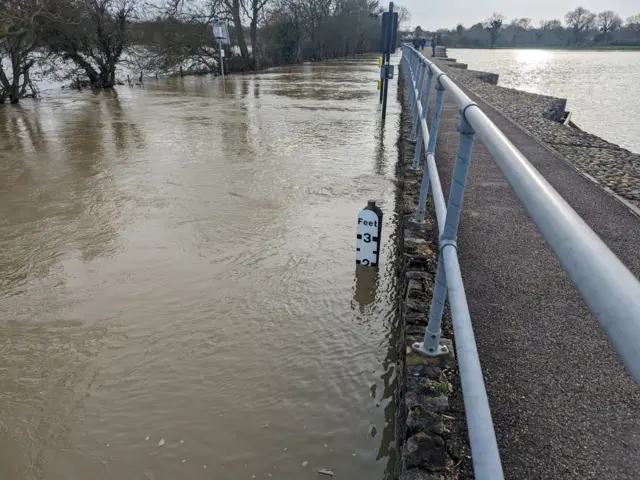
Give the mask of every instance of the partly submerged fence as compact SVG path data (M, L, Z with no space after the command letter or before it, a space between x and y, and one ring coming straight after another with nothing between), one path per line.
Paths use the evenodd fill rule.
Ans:
M430 185L439 229L439 258L431 308L423 342L413 344L414 351L429 356L447 354L446 348L440 345L440 328L446 295L449 300L475 476L478 480L503 480L502 468L458 260L456 240L473 141L477 135L493 158L522 204L594 315L635 380L640 383L640 283L602 241L471 99L433 63L408 44L402 46L402 61L408 84L412 123L411 140L417 141L412 168L421 169L421 149L425 149L425 163L418 206L413 219L414 223L423 224ZM448 201L444 197L435 161L435 149L445 90L460 108L459 142ZM434 81L436 96L429 130L426 118Z

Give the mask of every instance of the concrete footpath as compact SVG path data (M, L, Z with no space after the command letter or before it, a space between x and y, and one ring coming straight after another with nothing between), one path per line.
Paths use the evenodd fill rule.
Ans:
M513 479L635 479L640 478L640 388L628 374L600 328L482 144L475 140L458 241L460 262L506 478ZM636 276L640 276L640 220L624 206L514 124L470 94L485 112ZM436 155L444 190L448 194L457 144L457 108L446 93Z

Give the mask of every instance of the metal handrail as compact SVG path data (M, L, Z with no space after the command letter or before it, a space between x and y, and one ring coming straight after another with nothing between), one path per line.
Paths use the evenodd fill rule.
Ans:
M414 345L414 351L431 356L447 353L440 344L440 325L445 296L448 292L452 314L455 342L458 359L475 475L479 480L502 479L503 474L474 337L457 256L456 238L472 145L475 134L479 137L564 269L607 335L618 354L635 380L640 383L640 282L471 99L435 64L409 45L403 44L403 59L408 73L412 118L415 126L418 111L425 116L429 105L429 93L419 95L422 85L415 85L420 69L423 77L426 68L429 88L433 79L441 90L449 93L460 109L460 140L447 207L443 212L444 198L435 163L435 146L442 102L439 94L434 107L430 133L425 122L417 122L426 149L425 162L420 200L414 220L417 224L423 221L428 190L431 183L440 235L440 254L432 304L424 341ZM419 168L421 155L417 152L413 166Z

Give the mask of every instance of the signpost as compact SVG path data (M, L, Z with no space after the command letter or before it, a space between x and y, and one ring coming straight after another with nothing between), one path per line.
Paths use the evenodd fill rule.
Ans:
M382 116L384 120L386 116L387 99L389 79L393 79L393 66L390 65L390 55L396 51L396 42L398 22L398 13L394 11L394 2L389 2L389 11L382 14L381 35L380 50L382 54L382 62L381 66L380 79L382 83L382 88L380 94L380 101L383 105L382 110Z
M377 267L379 263L379 259L381 242L381 234L383 214L381 209L375 205L375 201L369 200L367 207L361 210L358 216L357 229L356 258L356 264L366 266Z
M230 45L231 43L228 30L228 25L224 22L215 20L213 23L213 33L220 48L220 65L222 77L223 87L223 92L225 88L224 79L224 45Z

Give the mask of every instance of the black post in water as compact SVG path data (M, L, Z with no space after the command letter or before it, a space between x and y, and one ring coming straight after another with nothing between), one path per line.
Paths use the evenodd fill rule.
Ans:
M386 112L389 80L392 76L392 70L390 64L390 54L395 53L396 45L398 14L394 12L394 2L389 2L389 12L383 13L381 40L381 51L383 55L383 64L381 69L382 83L381 98L383 106L382 113L383 121L386 117Z
M381 77L381 82L379 90L380 90L379 101L381 105L383 101L383 85L385 80ZM380 72L382 76L382 74L384 70L384 60L385 56L386 55L382 54L382 65L380 65ZM382 28L384 29L384 25Z
M382 17L381 26L380 49L381 56L380 75L380 93L379 100L381 105L383 103L383 99L384 85L386 82L386 55L388 51L389 42L388 37L390 18L389 12L383 12Z

